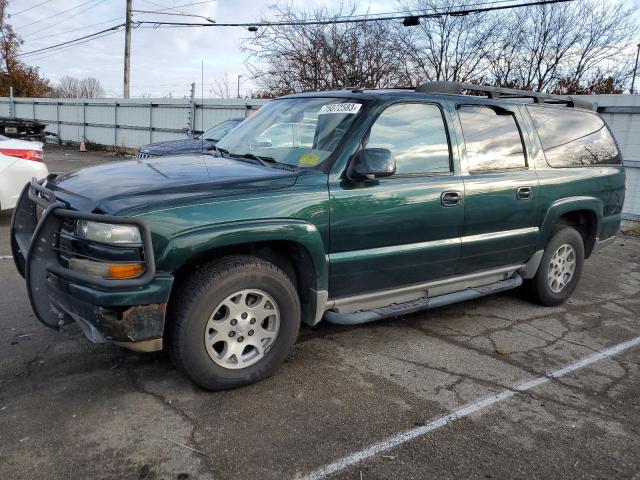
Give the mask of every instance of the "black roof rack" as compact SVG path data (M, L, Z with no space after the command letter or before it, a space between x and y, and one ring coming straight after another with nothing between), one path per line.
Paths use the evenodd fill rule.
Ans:
M421 84L414 90L417 92L430 93L460 94L466 90L477 91L485 94L492 99L511 99L522 98L531 99L536 103L559 104L571 107L582 108L591 110L595 110L594 104L590 101L567 95L556 95L530 91L475 84L464 82L430 81Z

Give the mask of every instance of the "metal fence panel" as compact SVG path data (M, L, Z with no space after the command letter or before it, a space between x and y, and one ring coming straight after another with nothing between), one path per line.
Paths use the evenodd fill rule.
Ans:
M46 130L59 136L62 141L79 142L83 140L103 145L132 148L138 148L148 143L185 138L188 133L188 119L191 109L190 99L60 99L38 98L14 98L0 97L0 116L10 116L11 104L13 104L14 117L35 119L48 125ZM195 117L192 129L197 133L230 118L243 118L264 104L265 100L243 99L203 99L195 101Z
M597 103L598 108L602 111L602 115L615 137L620 148L626 169L627 179L627 189L623 214L624 219L635 221L640 221L640 95L597 95L585 97Z

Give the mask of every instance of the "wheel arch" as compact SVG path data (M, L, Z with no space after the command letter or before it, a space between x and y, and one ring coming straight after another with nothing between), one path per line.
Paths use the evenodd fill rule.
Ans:
M570 226L577 229L583 239L585 250L585 258L589 258L594 249L601 226L603 217L603 205L602 201L594 197L572 197L559 200L553 203L548 209L542 224L541 233L537 247L544 250L544 248L559 226Z
M283 221L266 221L246 223L236 223L228 225L204 228L177 236L170 241L158 261L158 270L170 271L174 274L177 284L201 264L231 255L251 255L275 264L289 275L298 290L302 308L302 318L305 323L313 325L319 321L318 312L324 308L328 289L328 267L321 235L315 226L306 222L287 219Z

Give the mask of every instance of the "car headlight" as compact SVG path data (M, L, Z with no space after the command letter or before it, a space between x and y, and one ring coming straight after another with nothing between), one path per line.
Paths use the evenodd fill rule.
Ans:
M140 229L135 225L113 224L104 223L85 220L78 220L76 224L76 235L81 238L102 243L111 244L142 244L142 241Z

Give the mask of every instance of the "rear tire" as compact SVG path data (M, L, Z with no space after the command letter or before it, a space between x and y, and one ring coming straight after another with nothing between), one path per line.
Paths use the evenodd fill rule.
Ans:
M582 237L578 231L570 227L565 227L557 231L547 244L536 275L532 279L524 281L523 288L526 297L535 302L545 306L554 306L564 303L571 295L577 286L582 272L584 261L584 245Z
M245 256L234 256L203 266L188 277L172 300L171 319L169 330L170 353L176 366L200 386L209 390L225 390L250 384L270 376L285 360L297 338L301 318L299 298L295 287L289 277L275 265L255 257Z

